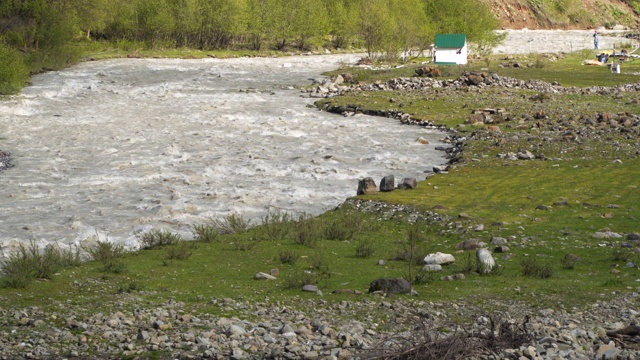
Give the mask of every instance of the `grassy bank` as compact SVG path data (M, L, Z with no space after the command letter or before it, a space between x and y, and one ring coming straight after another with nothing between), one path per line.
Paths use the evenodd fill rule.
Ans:
M275 302L301 298L316 298L320 295L301 291L303 284L317 284L325 301L356 300L365 297L370 282L378 278L410 277L418 294L413 298L429 301L454 301L459 299L481 303L493 299L522 301L536 307L580 306L638 289L640 256L635 245L623 236L639 232L640 163L637 126L626 132L609 124L599 129L598 114L639 114L638 93L614 91L607 95L586 91L544 94L537 91L496 87L483 89L357 92L322 101L341 105L356 104L365 109L397 109L400 103L403 111L455 130L457 135L469 138L447 174L433 175L413 189L356 197L353 202L314 218L273 214L252 228L238 215L194 227L200 241L181 242L167 234L153 234L150 249L124 254L107 248L105 256L96 256L96 249L89 251L96 260L55 270L47 280L35 280L22 289L0 288L0 299L13 306L57 307L63 304L101 311L117 305L121 297L136 296L137 302L153 304L173 299L198 307L212 299L226 297ZM588 54L583 52L557 57L535 56L512 59L493 58L463 67L441 67L444 78L456 78L464 71L481 71L525 80L539 79L568 87L607 86L636 82L640 66L638 59L622 64L622 74L613 74L605 68L579 65ZM458 243L474 240L489 244L494 238L505 238L509 251L494 254L499 269L489 275L478 275L474 250L460 250ZM498 124L499 132L480 124L465 124L473 109L506 108L512 116ZM349 69L359 81L370 82L412 75L418 63L401 68L376 71ZM434 252L453 253L457 261L439 273L419 272L424 255ZM511 160L500 155L528 150L539 157L529 160ZM253 280L256 272L270 273L274 268L277 280ZM595 238L594 233L619 233L623 238ZM464 280L444 281L440 277L464 273ZM233 309L213 308L207 310L233 315ZM168 237L168 246L153 243ZM595 119L595 125L587 125L587 118ZM514 62L522 63L521 67L508 66Z

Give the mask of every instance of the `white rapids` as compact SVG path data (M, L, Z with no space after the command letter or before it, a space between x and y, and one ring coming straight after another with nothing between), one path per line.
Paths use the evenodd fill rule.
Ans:
M356 192L358 180L371 175L377 182L384 176L425 178L425 171L445 162L442 152L435 150L443 136L440 132L415 126L402 125L396 120L365 116L345 117L318 111L296 86L310 85L309 78L322 79L321 73L357 59L356 55L327 55L278 58L251 58L188 60L166 59L123 59L83 63L68 69L34 76L32 84L18 96L0 100L0 150L10 152L15 166L0 173L0 245L4 256L21 244L80 246L99 240L123 244L130 249L138 248L138 235L153 228L177 232L187 238L192 235L192 226L233 214L241 215L255 224L270 211L317 215L338 205ZM416 141L420 136L430 141L427 146Z

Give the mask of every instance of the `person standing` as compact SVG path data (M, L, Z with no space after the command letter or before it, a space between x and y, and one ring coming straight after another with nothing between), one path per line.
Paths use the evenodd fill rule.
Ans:
M599 49L598 40L598 35L597 30L594 30L593 39L594 37L594 45L595 49Z

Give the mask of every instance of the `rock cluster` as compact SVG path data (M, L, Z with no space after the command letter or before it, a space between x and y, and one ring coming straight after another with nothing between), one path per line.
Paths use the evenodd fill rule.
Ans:
M125 296L109 312L91 313L77 305L59 304L49 309L4 307L0 312L0 359L108 359L145 357L152 353L165 359L365 359L384 350L385 340L402 337L409 343L423 341L414 330L418 324L427 324L436 330L457 326L450 318L467 319L471 324L459 324L485 336L491 332L489 324L497 320L512 324L523 323L527 341L506 343L483 353L465 357L471 359L637 359L640 355L640 337L633 324L638 320L639 294L619 294L613 301L599 301L584 311L575 309L533 309L519 303L491 303L492 314L467 302L439 303L412 300L408 295L385 298L375 294L357 295L350 301L327 301L320 297L313 299L293 299L287 304L224 299L212 299L207 303L190 306L172 300L159 304L146 304L130 293ZM457 332L441 330L440 336L447 337ZM219 316L215 313L233 312L234 316ZM523 318L510 317L506 314L517 314Z

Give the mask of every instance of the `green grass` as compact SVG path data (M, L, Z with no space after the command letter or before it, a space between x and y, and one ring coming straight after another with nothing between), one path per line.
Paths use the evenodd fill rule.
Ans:
M594 116L601 112L639 114L638 95L631 92L608 96L589 94L552 94L549 100L539 102L535 91L488 89L477 92L427 91L414 93L379 92L328 99L335 104L356 104L369 109L389 109L403 103L402 110L458 130L461 135L487 134L484 126L462 126L473 108L504 107L514 114L513 120L498 124L503 134L470 141L448 174L433 175L413 189L357 197L356 199L409 205L423 213L435 211L448 217L445 221L408 224L409 212L362 213L346 205L315 218L270 213L258 226L247 229L241 215L234 214L224 220L194 227L198 240L189 248L180 242L117 257L119 271L108 271L102 261L91 261L79 267L60 269L51 279L35 281L25 289L0 288L0 299L14 307L57 308L61 305L92 308L83 311L105 311L133 307L140 303L156 304L172 299L207 312L232 316L235 310L207 305L211 299L232 298L266 302L282 302L319 296L299 291L301 281L316 283L328 301L357 300L369 295L330 294L336 289L351 289L366 292L371 281L381 277L409 277L409 246L413 240L417 260L432 252L454 253L458 261L416 285L417 299L438 302L465 300L481 304L492 300L521 301L534 307L583 306L622 292L640 291L638 266L631 268L624 266L629 259L640 265L638 253L619 246L623 239L594 239L594 232L608 230L623 234L640 231L638 138L618 131L582 141L562 140L561 131L551 131L559 123L579 122L583 115ZM538 68L497 68L498 59L488 65L502 75L559 82L565 85L582 86L596 78L610 86L635 80L636 63L623 64L623 76L613 76L604 69L578 65L584 54L571 54ZM487 243L494 237L509 237L509 256L494 254L500 270L491 275L471 274L473 255L457 251L456 244L472 238ZM496 155L525 149L544 154L547 160L503 160ZM365 74L370 81L412 73L406 68ZM446 75L455 78L464 70L479 70L488 64L480 62L461 68L449 67ZM522 261L530 267L547 267L551 276L525 276ZM278 268L278 280L253 280L256 272L268 272ZM466 273L466 280L440 281L440 276ZM526 118L530 113L543 109L549 117L539 120ZM567 253L581 260L566 266ZM283 257L296 257L296 261L282 261ZM421 266L412 265L413 276ZM386 265L377 265L382 258Z

